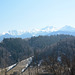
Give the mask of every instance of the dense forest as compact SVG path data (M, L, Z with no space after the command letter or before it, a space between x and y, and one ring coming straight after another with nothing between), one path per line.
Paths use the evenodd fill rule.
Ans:
M15 63L17 63L22 60L29 57L30 56L34 56L33 62L32 64L33 66L35 61L36 65L38 65L38 63L42 60L43 60L42 62L42 66L45 66L45 71L46 69L48 73L55 75L74 75L75 73L75 36L69 35L52 35L50 36L41 36L28 38L24 39L18 38L4 38L2 42L0 44L0 68L4 68L11 65ZM38 73L37 75L39 75Z
M72 51L75 47L75 37L70 35L53 35L51 36L44 36L32 37L27 39L15 38L4 38L4 39L0 44L0 67L5 67L20 61L28 57L29 56L31 56L35 54L36 52L37 54L37 55L39 59L39 60L43 57L45 57L49 55L54 55L51 53L55 53L55 55L58 55L58 51L59 53L59 57L61 53L66 54L70 56L72 56L73 52L72 54Z

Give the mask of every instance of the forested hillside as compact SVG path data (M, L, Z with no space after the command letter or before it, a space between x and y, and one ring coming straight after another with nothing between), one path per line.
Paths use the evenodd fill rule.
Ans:
M28 57L29 56L35 55L35 51L37 54L37 56L38 54L41 59L43 55L43 57L56 53L54 54L57 55L58 55L58 51L59 52L59 56L62 54L60 53L69 55L69 52L71 56L72 55L72 51L75 47L75 38L74 36L66 35L53 35L51 36L43 36L33 37L28 39L14 38L8 38L10 39L6 38L0 43L0 67L5 67L15 63Z

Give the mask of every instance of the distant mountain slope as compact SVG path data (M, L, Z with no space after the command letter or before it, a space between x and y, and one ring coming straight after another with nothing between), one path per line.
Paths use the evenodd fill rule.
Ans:
M14 38L16 37L7 33L5 34L0 36L0 41L1 41L5 38L11 38L9 37Z
M19 37L24 39L25 38L29 38L33 36L31 33L27 32L25 33L17 36L15 37Z
M70 26L67 25L63 27L57 31L52 32L47 35L55 35L60 34L71 35L75 36L75 28L74 28Z
M50 33L47 35L56 35L59 34L57 35L62 34L67 35L71 35L75 36L75 32L65 31L58 31Z
M70 26L67 25L63 27L58 31L64 31L75 32L75 28L74 28Z
M5 35L0 35L0 41L2 41L4 37L5 38L16 38L14 37L19 38L17 37L25 39L23 38L30 38L34 36L44 35L42 36L48 35L52 35L63 34L74 35L75 37L75 28L67 25L63 27L59 29L58 29L52 26L48 26L39 30L37 29L38 30L33 30L30 32L24 32L26 31L22 32L24 31L20 32L16 31L17 30L8 31L8 33L3 34Z

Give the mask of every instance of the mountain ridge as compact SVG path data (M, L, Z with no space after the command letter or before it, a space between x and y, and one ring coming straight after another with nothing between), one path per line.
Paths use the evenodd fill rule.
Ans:
M75 34L75 28L68 25L65 25L65 26L59 29L55 27L51 26L47 26L41 29L35 29L37 30L33 29L34 30L27 32L29 31L22 31L12 30L5 33L1 35L0 36L0 41L1 41L5 38L16 38L14 37L19 38L24 38L22 39L26 38L30 38L34 36L44 35L42 36L46 35L50 36L51 35L64 34L72 35L75 36L74 32Z

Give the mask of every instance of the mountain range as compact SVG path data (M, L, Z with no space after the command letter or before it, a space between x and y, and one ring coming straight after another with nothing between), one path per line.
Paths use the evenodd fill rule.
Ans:
M42 35L42 36L46 35L50 36L51 35L64 34L72 35L75 36L75 28L67 25L59 29L52 26L48 26L44 28L40 29L36 29L29 32L22 31L18 31L14 30L8 31L8 32L1 35L0 36L0 41L1 41L5 38L20 38L24 39L25 38L29 38L33 36L37 36Z

